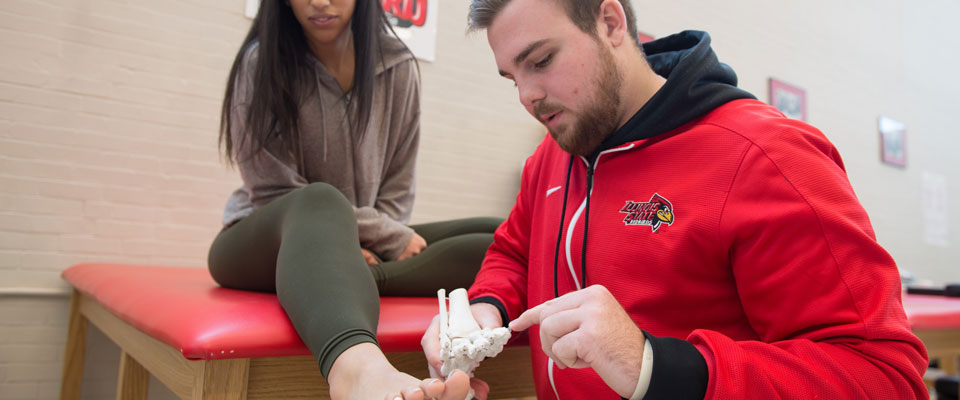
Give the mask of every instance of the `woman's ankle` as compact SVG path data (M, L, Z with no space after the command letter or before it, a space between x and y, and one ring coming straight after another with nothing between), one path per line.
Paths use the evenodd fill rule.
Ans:
M369 342L364 342L350 347L339 355L332 365L327 377L328 384L333 388L335 386L348 386L358 378L362 374L368 374L385 370L390 371L395 369L386 358L378 346Z

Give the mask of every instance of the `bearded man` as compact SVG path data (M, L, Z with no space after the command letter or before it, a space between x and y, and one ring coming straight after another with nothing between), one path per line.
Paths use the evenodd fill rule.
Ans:
M834 398L927 398L922 376L928 362L924 347L909 328L900 300L900 282L896 263L877 242L866 213L852 190L837 150L817 128L789 118L737 87L734 71L718 61L706 32L686 31L640 46L628 0L473 0L469 17L471 28L485 29L500 75L516 83L521 103L550 133L524 165L521 190L507 221L499 228L470 292L473 314L483 327L508 326L515 331L529 330L535 382L539 399ZM440 354L435 322L423 337L424 349L432 370L439 371Z

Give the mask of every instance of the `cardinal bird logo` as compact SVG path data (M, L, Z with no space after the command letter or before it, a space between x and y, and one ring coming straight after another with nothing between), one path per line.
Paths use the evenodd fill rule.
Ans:
M653 232L657 232L663 224L672 225L675 219L674 209L670 201L656 192L648 202L642 202L626 201L626 204L621 208L619 212L627 214L623 221L625 225L645 225L650 226Z

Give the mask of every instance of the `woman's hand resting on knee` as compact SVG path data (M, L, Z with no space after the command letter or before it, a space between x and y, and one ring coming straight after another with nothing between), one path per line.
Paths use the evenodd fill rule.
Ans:
M411 239L401 255L396 260L401 261L412 257L420 253L427 245L426 241L421 236L414 232L412 235Z
M400 261L411 258L421 252L427 245L425 239L416 233L413 233L410 241L400 256L398 256L397 261ZM361 247L361 252L365 260L368 265L375 265L381 263L380 259L371 251Z
M380 261L376 255L372 252L366 249L362 248L361 247L361 251L363 256L365 260L368 265L375 265L380 263Z

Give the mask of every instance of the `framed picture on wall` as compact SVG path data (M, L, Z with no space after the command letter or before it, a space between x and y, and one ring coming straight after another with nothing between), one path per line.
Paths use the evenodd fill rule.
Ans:
M806 103L806 95L803 89L773 78L769 78L769 103L783 113L789 118L805 121L807 120Z
M898 167L906 167L906 153L905 149L906 131L905 124L896 120L881 115L878 119L878 129L880 138L881 162Z

